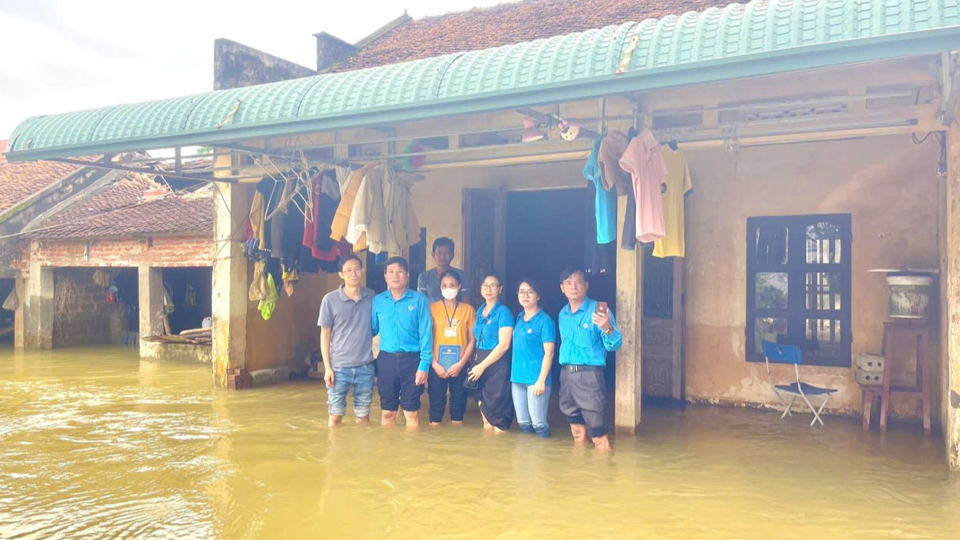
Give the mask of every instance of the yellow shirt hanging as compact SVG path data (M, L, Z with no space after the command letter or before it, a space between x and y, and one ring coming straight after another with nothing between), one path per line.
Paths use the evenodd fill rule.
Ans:
M692 189L692 183L685 157L681 151L673 151L668 147L663 147L662 155L667 167L667 174L665 179L666 191L662 193L662 203L666 237L656 240L653 255L660 258L673 257L685 257L684 195Z

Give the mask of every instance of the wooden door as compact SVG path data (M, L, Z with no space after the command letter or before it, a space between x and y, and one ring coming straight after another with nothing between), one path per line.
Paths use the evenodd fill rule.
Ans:
M642 380L644 397L662 400L684 400L683 361L683 258L657 258L652 256L652 248L644 249L642 341Z
M480 297L480 287L485 273L493 271L503 278L505 270L505 255L506 193L502 190L465 188L463 192L463 241L464 269L470 275L472 297L476 302Z

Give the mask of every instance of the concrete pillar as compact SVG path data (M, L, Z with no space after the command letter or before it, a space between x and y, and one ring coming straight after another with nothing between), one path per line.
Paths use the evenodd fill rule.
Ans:
M148 266L139 266L139 273L139 336L157 336L162 334L164 330L163 319L163 268L152 268Z
M25 334L26 298L27 278L17 278L16 283L16 290L20 300L19 304L14 314L14 342L15 350L19 352L23 351L25 347Z
M941 257L942 303L941 310L944 316L941 325L941 344L944 360L940 371L943 378L941 385L941 421L943 425L948 461L951 469L960 471L960 126L955 119L947 133L948 154L945 215L942 219L941 244Z
M54 304L54 268L43 267L38 264L32 264L23 287L24 294L21 305L17 312L15 344L19 349L36 350L49 350L53 348Z
M246 356L246 332L248 301L247 297L248 283L248 262L244 255L244 233L249 210L250 186L217 183L214 187L220 192L214 197L215 211L215 251L212 282L213 294L212 316L213 320L213 360L214 382L221 387L227 387L227 376L231 369L244 368Z
M642 385L641 374L641 340L643 261L642 250L638 244L636 251L618 250L616 284L617 308L616 313L617 323L623 336L623 345L616 358L615 428L618 432L633 434L640 422ZM623 230L624 219L636 219L626 215L627 197L620 197L618 201L618 230Z

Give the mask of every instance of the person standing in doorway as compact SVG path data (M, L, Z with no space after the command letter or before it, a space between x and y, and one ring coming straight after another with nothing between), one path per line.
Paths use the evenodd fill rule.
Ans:
M604 371L607 353L619 350L622 345L622 335L605 303L599 304L587 296L589 285L584 271L578 268L564 270L561 275L561 290L569 302L559 313L559 326L561 342L559 361L561 366L560 389L560 409L567 416L575 443L583 443L589 435L598 450L610 450L610 445L605 416L605 384Z
M451 266L455 253L455 245L452 239L446 237L436 238L432 246L432 255L436 264L435 268L419 274L417 290L428 298L431 305L442 300L441 289L441 279L444 273L449 270L455 270L459 273L462 284L460 293L461 301L470 304L470 278L463 270L456 269Z
M398 408L402 406L408 429L419 427L419 412L423 386L427 381L433 353L433 336L432 323L427 298L421 294L408 289L409 275L409 264L403 257L391 257L385 262L384 271L388 290L374 297L371 322L373 336L380 335L380 352L377 359L378 380L383 426L395 424Z
M541 437L551 437L547 416L551 391L550 374L554 356L557 335L555 322L539 307L540 291L539 285L531 279L523 279L518 286L518 300L523 309L516 319L513 334L513 349L511 378L513 402L521 432L535 433Z
M363 265L358 256L350 254L341 261L339 276L344 282L338 289L327 294L322 299L318 323L321 328L321 353L325 369L324 378L328 390L329 426L340 425L345 412L348 390L353 387L354 411L357 423L368 423L373 395L374 375L371 335L371 319L373 291L361 286L363 278Z
M474 332L477 342L477 353L474 364L468 372L466 386L473 389L483 417L484 428L493 428L499 432L507 431L512 423L514 414L510 381L510 357L509 353L513 332L514 317L507 307L500 304L500 298L503 289L502 283L495 274L489 274L484 277L481 288L481 293L485 301L478 309Z
M432 368L428 377L429 413L429 421L432 426L438 426L442 421L446 407L448 392L451 423L457 425L462 425L467 401L467 391L463 385L466 374L465 367L474 354L475 345L474 330L476 312L470 305L460 301L461 285L460 273L455 270L448 270L443 273L440 281L442 301L431 304L430 308L433 321L434 342Z

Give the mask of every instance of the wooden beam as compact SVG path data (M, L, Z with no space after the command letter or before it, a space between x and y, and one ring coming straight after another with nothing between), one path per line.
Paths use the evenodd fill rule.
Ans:
M960 126L956 120L948 128L948 172L946 180L946 214L943 219L941 267L943 313L944 317L941 323L941 343L946 349L941 367L940 374L944 381L940 386L944 392L940 405L948 463L951 469L960 472Z
M641 329L642 311L643 258L641 245L635 251L618 250L617 257L616 294L617 302L616 317L618 326L623 336L623 346L616 356L615 426L617 433L634 434L641 419L642 374L642 333ZM636 219L631 215L626 215L627 197L621 197L618 201L618 230L623 230L624 219Z

